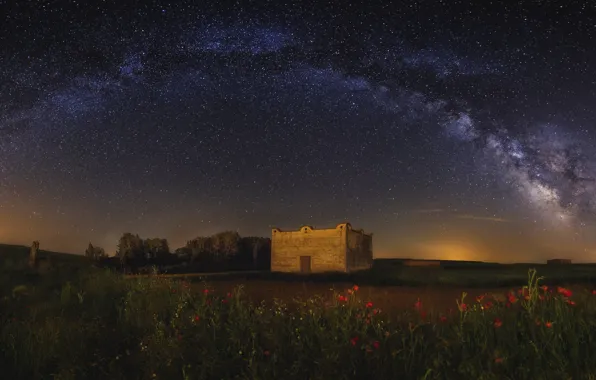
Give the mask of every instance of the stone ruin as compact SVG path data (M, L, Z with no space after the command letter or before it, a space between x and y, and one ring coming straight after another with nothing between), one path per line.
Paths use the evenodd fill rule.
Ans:
M37 268L38 260L39 243L38 241L34 241L31 246L30 250L29 259L29 266L33 269Z
M30 250L29 259L29 267L39 273L46 273L51 270L52 265L50 256L46 255L40 255L39 246L39 241L34 241L31 246Z

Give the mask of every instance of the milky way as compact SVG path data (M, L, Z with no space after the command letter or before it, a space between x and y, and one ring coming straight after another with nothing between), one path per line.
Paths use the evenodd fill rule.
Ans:
M541 213L546 223L571 225L576 228L584 226L586 218L591 221L596 213L596 159L594 148L582 141L580 136L570 136L561 128L549 125L539 126L522 137L511 137L506 128L502 128L494 132L481 132L475 125L473 119L467 114L462 113L449 117L443 124L449 134L463 141L472 143L479 141L480 149L495 161L501 172L502 180L521 195L531 206Z
M524 253L530 261L561 253L585 260L596 258L596 146L594 62L594 28L571 23L590 10L581 5L554 9L549 23L541 22L539 10L520 6L466 8L466 4L443 5L439 2L428 8L361 11L315 7L267 7L266 17L257 10L198 9L191 4L143 6L127 23L122 21L129 5L85 11L57 3L37 9L15 8L0 33L6 46L0 66L0 241L26 242L36 237L56 249L78 252L89 239L111 250L122 231L169 238L175 246L194 236L237 228L241 234L268 235L270 227L297 228L304 223L325 226L347 220L375 233L377 255L448 256L505 261ZM562 42L562 36L575 36L571 47Z

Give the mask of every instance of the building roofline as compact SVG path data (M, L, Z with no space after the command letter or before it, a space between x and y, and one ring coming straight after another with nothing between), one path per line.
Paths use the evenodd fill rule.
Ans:
M298 229L288 230L282 230L281 228L275 227L272 228L272 233L283 232L299 232L304 230L304 229L312 231L317 230L330 230L341 229L346 228L355 232L372 237L374 235L371 233L365 233L363 229L354 229L351 224L348 222L338 223L335 227L321 228L316 228L311 225L301 225Z

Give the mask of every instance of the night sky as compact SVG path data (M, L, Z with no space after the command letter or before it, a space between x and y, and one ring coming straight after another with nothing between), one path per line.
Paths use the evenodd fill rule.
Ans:
M596 10L590 1L542 1L500 2L432 1L398 2L390 7L368 1L359 4L346 1L242 4L222 1L138 2L122 1L0 1L0 152L0 242L29 244L36 238L43 248L82 254L89 240L113 254L120 234L131 231L145 237L166 237L175 249L193 237L234 229L242 235L269 236L271 227L294 230L305 224L323 228L345 221L374 233L374 256L506 261L533 261L563 256L579 261L596 261Z

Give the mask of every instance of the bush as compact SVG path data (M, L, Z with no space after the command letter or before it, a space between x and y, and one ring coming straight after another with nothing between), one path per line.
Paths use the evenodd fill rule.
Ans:
M541 286L535 272L530 270L527 286L505 295L487 295L468 301L464 293L450 314L427 314L425 305L418 302L402 314L390 318L369 302L359 298L357 286L340 293L285 304L277 300L272 305L248 303L240 288L232 293L218 295L206 284L201 292L191 290L190 283L157 277L129 279L107 272L95 272L71 278L58 289L26 286L3 298L0 314L0 365L6 379L56 378L61 379L239 379L347 379L354 378L397 379L493 379L588 378L596 373L596 364L590 352L596 341L596 294L573 294L567 289Z

